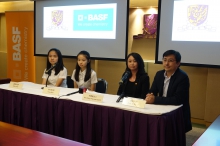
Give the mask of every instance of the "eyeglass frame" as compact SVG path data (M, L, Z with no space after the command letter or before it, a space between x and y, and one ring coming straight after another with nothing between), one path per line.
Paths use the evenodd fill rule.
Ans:
M175 59L173 60L174 59L169 59L163 58L162 61L165 62L172 63L176 61Z

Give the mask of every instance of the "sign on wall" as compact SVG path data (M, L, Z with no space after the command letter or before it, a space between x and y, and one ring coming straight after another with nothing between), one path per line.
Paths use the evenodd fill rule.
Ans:
M15 11L11 12L6 12L5 14L6 18L7 38L7 77L11 78L12 81L16 81L17 82L22 81L26 81L35 82L35 67L34 46L34 12L30 12L26 11L25 12L17 11L18 12Z
M157 34L157 22L158 14L145 14L143 17L143 26L144 26L142 30L143 30L143 33L142 34L134 35L133 37L134 39L145 38L156 38Z

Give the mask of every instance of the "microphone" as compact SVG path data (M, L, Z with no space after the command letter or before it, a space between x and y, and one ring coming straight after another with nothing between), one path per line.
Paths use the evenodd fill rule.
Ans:
M123 82L127 79L130 74L130 71L126 71L124 75L119 82L120 85L124 83Z
M117 102L118 102L123 98L124 98L125 95L124 92L123 92L116 101Z
M58 99L60 99L60 97L65 96L67 96L78 93L79 91L79 90L68 94L59 96Z
M70 93L65 96L67 96L78 93L80 91L77 91Z
M57 64L52 65L54 66L50 66L52 67L45 71L46 75L47 74L56 67Z

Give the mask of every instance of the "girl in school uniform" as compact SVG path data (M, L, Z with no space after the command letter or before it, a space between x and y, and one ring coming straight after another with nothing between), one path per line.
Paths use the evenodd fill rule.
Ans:
M62 55L59 49L53 48L49 50L47 60L46 69L45 69L42 77L43 79L42 84L45 86L47 81L47 85L52 86L63 87L67 87L66 79L67 75L67 70L64 66L62 58ZM54 68L51 70L49 69Z
M73 72L72 75L71 79L74 81L74 88L79 88L83 87L89 89L91 91L95 91L97 80L97 76L95 71L91 69L91 65L90 54L86 51L80 51L77 56L77 60L76 67Z

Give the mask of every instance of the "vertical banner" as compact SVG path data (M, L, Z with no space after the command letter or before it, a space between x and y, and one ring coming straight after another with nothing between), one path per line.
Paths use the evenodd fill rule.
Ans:
M6 18L7 38L7 76L13 81L19 82L20 81L26 81L35 82L35 67L34 46L34 12L24 11L26 12L18 11L14 11L12 12L6 12L5 14Z

